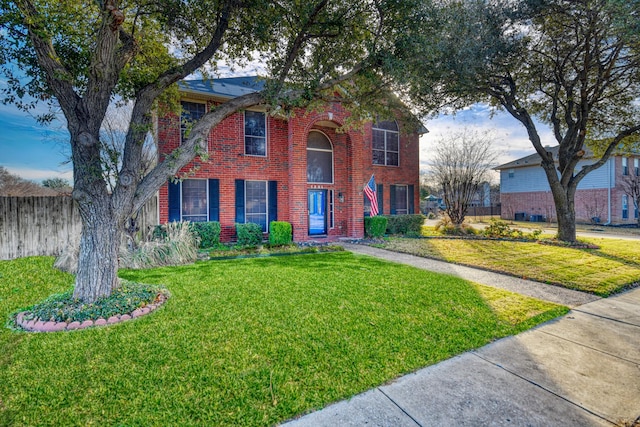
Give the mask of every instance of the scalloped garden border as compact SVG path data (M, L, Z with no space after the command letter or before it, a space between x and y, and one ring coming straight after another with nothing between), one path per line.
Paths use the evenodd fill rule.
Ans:
M156 302L137 309L130 313L112 316L107 319L101 318L95 320L86 320L82 322L77 321L67 322L43 321L39 319L34 319L28 320L24 318L28 311L19 312L16 316L16 325L28 332L50 332L67 331L84 329L96 326L102 326L115 324L137 318L153 312L167 301L168 297L161 293L156 297Z

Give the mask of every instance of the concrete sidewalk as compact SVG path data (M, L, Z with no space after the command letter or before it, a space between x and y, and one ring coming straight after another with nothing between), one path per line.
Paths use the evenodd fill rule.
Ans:
M576 295L560 294L572 302L574 309L565 316L518 335L502 339L475 351L471 351L397 379L392 382L287 423L286 427L323 426L435 426L467 425L472 426L583 426L640 425L640 288L615 297L600 299L580 305ZM453 271L435 271L458 273L458 266L449 266ZM474 282L485 283L478 277L471 277ZM558 299L556 292L550 292L552 297Z
M504 289L514 292L567 306L573 308L601 298L594 295L555 286L518 278L475 268L458 265L436 260L386 250L363 245L344 243L339 244L349 251L355 253L368 255L400 263L435 272L453 275L474 282Z

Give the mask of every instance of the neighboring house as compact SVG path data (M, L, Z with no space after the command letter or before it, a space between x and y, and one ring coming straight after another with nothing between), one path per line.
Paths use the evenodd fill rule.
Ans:
M603 166L586 175L578 185L575 197L576 222L595 222L607 224L619 224L634 223L639 211L634 208L633 201L622 190L621 183L624 176L632 174L640 175L640 155L614 155ZM539 221L556 221L555 207L549 185L538 153L495 167L500 173L500 195L503 219ZM577 171L583 165L596 162L587 152L584 159L577 166ZM557 157L558 147L546 148Z
M269 114L259 108L252 108L228 117L208 134L209 160L203 161L198 158L180 171L181 182L169 182L159 190L160 223L180 220L221 222L223 241L233 240L235 233L235 223L253 222L261 225L264 232L269 233L269 223L274 220L291 222L295 241L304 241L320 237L364 237L363 220L366 209L363 187L374 173L380 210L383 214L411 214L419 204L419 157L418 134L406 134L396 121L384 121L367 125L361 130L336 131L349 115L338 102L326 106L323 110L296 111L290 118ZM190 119L197 120L213 106L238 96L261 89L263 82L254 76L211 80L193 80L180 82L182 119L171 113L158 119L159 156L165 155L177 147L188 128Z

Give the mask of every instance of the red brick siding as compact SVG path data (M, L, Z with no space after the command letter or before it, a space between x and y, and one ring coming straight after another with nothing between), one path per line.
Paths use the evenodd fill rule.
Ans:
M384 197L385 214L389 212L389 184L411 184L415 185L414 206L419 209L419 178L418 135L401 136L400 167L372 166L371 139L371 124L362 131L336 132L334 128L318 126L318 121L331 121L338 126L343 124L347 114L339 104L332 104L323 112L309 112L299 111L287 121L272 117L268 117L267 157L244 156L243 115L239 113L230 116L211 131L208 138L210 157L206 162L198 158L181 170L179 175L191 178L215 178L220 180L220 220L222 227L222 238L226 241L233 239L235 218L235 179L278 181L278 219L292 223L294 241L308 241L308 220L307 189L318 188L334 191L334 227L328 230L328 237L347 236L357 238L364 236L363 217L363 188L371 173L376 173L376 182L385 184ZM326 134L333 144L334 172L334 182L330 184L307 184L307 157L306 142L310 130L318 130ZM170 114L158 119L159 147L160 153L167 153L179 145L180 135L178 117ZM160 223L168 222L168 208L167 185L160 188ZM339 201L338 194L343 194L344 202Z

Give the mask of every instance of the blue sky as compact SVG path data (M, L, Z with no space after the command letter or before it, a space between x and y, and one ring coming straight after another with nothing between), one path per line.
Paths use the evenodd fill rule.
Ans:
M31 115L19 110L14 105L0 105L0 166L4 166L12 173L27 179L39 182L45 178L59 177L72 181L72 164L65 163L68 159L68 135L63 122L57 121L48 126L42 126ZM427 170L431 159L430 155L435 144L443 135L466 127L480 132L489 131L495 136L495 147L499 153L498 162L500 164L531 154L533 150L523 126L505 112L498 112L492 116L489 106L477 104L454 115L441 115L433 119L425 120L425 124L430 132L421 138L421 170ZM544 145L556 145L551 133L546 126L539 125L539 129Z
M41 126L34 117L12 105L0 105L0 158L0 166L4 166L12 173L27 179L40 182L44 179L58 177L72 181L72 164L64 164L69 156L65 153L68 142L68 135L63 123L57 121L48 126Z

